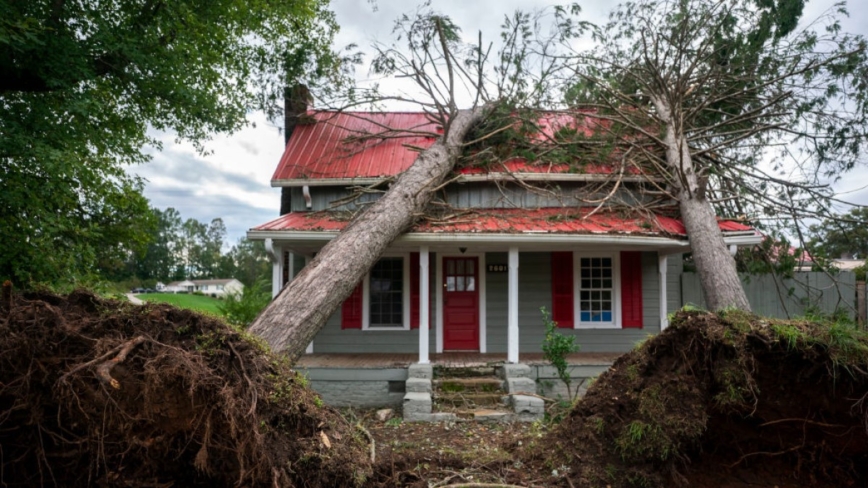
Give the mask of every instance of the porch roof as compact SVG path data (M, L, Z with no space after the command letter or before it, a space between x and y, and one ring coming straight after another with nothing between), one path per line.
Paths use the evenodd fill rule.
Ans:
M409 235L476 235L480 236L511 235L533 236L538 235L612 235L646 237L660 237L686 241L687 233L681 220L664 215L638 212L628 215L621 212L609 211L594 212L588 208L558 208L514 209L493 208L489 209L468 209L437 220L430 219L419 222L409 231ZM351 219L351 214L344 212L317 211L313 212L293 212L255 227L248 232L250 238L280 238L282 234L312 233L337 234L347 226ZM735 221L719 220L718 225L725 236L740 236L759 240L759 234L751 227Z

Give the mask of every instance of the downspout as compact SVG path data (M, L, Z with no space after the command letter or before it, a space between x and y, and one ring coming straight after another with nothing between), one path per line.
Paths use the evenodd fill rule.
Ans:
M302 187L303 196L305 201L305 205L308 210L312 209L312 198L310 192L310 188L307 184Z

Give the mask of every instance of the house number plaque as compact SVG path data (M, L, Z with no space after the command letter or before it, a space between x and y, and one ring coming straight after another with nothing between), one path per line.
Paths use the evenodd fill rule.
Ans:
M491 273L504 273L508 272L508 266L505 264L487 264L487 271Z

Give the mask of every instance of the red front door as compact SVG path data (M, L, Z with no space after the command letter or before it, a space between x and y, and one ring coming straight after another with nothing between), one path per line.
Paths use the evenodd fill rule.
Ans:
M479 280L478 257L444 257L443 288L444 292L443 329L444 350L479 350Z

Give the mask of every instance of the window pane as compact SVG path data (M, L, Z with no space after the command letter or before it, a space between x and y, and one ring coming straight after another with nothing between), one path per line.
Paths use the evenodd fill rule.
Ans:
M455 291L455 277L453 276L447 276L447 291Z
M467 279L467 283L466 287L467 291L475 291L475 277L473 276L468 276Z
M614 293L614 275L613 264L614 260L610 257L580 258L581 267L580 294L580 320L584 322L600 323L611 322L613 317L612 308Z
M465 261L463 260L458 260L456 264L456 274L459 275L464 275L465 273Z
M471 260L467 260L467 275L475 275L475 261ZM468 289L468 291L472 291L470 290Z
M455 262L452 260L448 260L447 263L447 275L454 275L455 273Z
M456 281L456 285L457 291L465 291L465 280L464 276L458 276ZM463 266L459 266L459 268L461 267Z
M403 327L403 258L394 257L392 258L384 258L378 261L371 270L369 285L369 326L374 327Z

